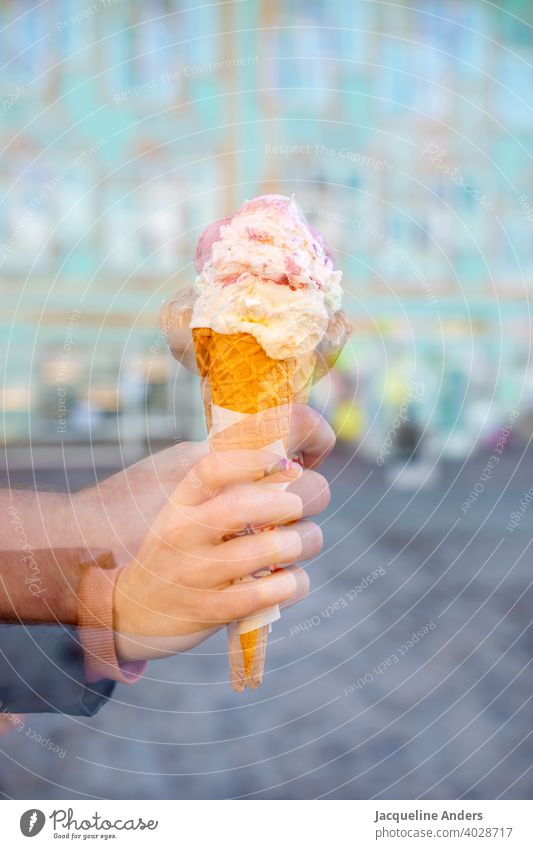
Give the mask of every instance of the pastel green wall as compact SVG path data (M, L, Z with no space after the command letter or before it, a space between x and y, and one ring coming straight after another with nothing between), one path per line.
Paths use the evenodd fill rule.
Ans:
M193 245L205 223L262 191L293 192L311 219L329 236L346 276L347 308L358 332L354 352L363 366L379 336L385 348L412 337L410 354L428 371L456 359L466 368L489 357L504 377L506 399L521 397L528 366L529 314L527 300L533 277L532 107L533 69L532 6L526 0L506 3L504 11L479 0L460 3L431 0L415 12L405 4L341 1L188 4L171 1L140 4L102 0L92 5L83 0L38 6L4 3L0 9L1 51L6 65L2 75L0 244L3 354L9 390L28 386L37 411L44 363L59 356L72 310L81 310L75 345L79 382L116 383L120 364L143 356L158 339L157 312L161 299L192 278Z

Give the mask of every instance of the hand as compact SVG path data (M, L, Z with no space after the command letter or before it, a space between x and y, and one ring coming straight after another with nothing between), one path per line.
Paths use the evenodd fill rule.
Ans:
M134 560L122 570L116 585L114 618L117 653L122 662L159 657L196 646L224 624L254 614L267 607L296 600L308 591L308 577L302 569L295 567L278 570L269 577L238 584L232 582L263 568L284 565L314 556L322 547L322 536L318 526L302 518L317 512L327 504L329 495L325 480L315 472L302 473L296 463L272 475L269 470L278 458L266 450L244 450L208 454L196 463L184 477L155 521ZM227 538L249 526L262 527L277 526L258 534ZM270 489L268 483L291 483L291 490Z
M133 558L155 519L179 483L196 463L209 452L209 445L205 442L186 442L176 445L148 457L93 487L76 494L72 499L75 515L67 525L82 528L83 544L112 550L118 564L125 564ZM335 436L330 426L320 414L308 406L294 404L292 410L289 455L301 454L305 468L313 469L318 467L331 451L335 443ZM325 483L322 478L319 490Z

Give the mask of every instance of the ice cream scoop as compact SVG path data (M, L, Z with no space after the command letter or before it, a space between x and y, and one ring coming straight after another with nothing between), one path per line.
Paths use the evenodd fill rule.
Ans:
M208 225L199 238L195 256L196 279L194 285L177 293L162 304L160 321L173 356L192 370L197 370L190 327L208 326L220 332L250 332L274 359L292 355L299 356L313 349L317 355L317 371L314 379L319 379L334 363L350 333L350 327L341 308L341 273L337 269L332 251L323 236L309 224L293 198L277 195L264 195L247 202L235 213Z
M340 285L342 273L336 269L331 252L321 235L309 226L293 198L276 195L266 195L247 202L234 214L207 228L199 239L195 265L199 271L194 287L197 295L192 315L191 327L208 327L223 334L246 332L254 336L269 356L275 359L284 359L291 356L300 357L316 349L326 331L331 318L341 305L342 291Z

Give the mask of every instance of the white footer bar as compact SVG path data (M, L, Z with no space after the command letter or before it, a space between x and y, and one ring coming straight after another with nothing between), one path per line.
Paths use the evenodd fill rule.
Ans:
M81 844L85 845L205 847L233 847L243 841L255 849L272 849L273 845L311 849L341 848L366 849L371 846L417 849L436 849L440 847L531 847L531 801L381 801L364 800L342 801L264 801L254 800L216 801L128 800L124 801L5 801L1 803L2 845L9 847L28 846L28 837L36 836L35 847Z

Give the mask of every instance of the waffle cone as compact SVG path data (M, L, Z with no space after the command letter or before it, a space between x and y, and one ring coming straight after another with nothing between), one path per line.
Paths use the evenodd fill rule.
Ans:
M262 448L281 441L287 452L290 423L290 405L294 402L305 402L311 384L316 358L314 353L304 360L291 359L279 360L270 357L251 334L221 334L208 328L196 328L192 330L198 368L201 375L205 417L212 450L227 450L235 448ZM247 686L256 687L261 683L268 630L267 626L239 635L236 628L228 628L229 657L233 688L241 690ZM246 416L222 430L212 434L212 404Z
M249 681L252 677L252 668L258 645L262 628L259 628L239 635L239 639L244 667L245 681Z

